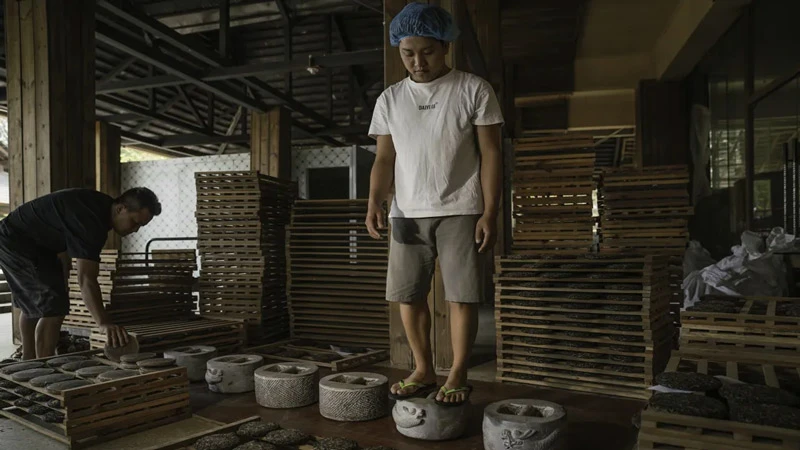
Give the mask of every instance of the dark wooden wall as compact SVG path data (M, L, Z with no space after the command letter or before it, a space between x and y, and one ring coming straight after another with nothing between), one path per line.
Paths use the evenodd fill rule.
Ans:
M641 149L642 166L690 164L689 142L690 112L687 90L683 82L669 82L650 80L642 80L639 84L637 91L637 109L636 113L637 123L637 148Z
M105 122L99 121L96 124L95 142L96 154L96 189L116 198L121 194L121 164L120 160L121 144L121 133L120 128ZM121 237L111 229L104 249L121 249Z

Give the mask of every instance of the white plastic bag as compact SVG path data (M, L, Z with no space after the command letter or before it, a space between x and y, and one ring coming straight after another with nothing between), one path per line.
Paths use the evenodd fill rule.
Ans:
M709 252L696 240L689 241L688 247L685 252L683 260L683 276L686 277L692 272L697 271L714 264L716 261L711 256Z
M774 228L766 240L757 234L746 230L741 237L741 244L732 248L732 255L704 268L690 272L685 278L682 287L684 291L684 308L692 306L704 295L716 293L732 296L783 296L787 294L786 270L781 256L773 253L778 250L794 246L795 237L787 234L780 228Z

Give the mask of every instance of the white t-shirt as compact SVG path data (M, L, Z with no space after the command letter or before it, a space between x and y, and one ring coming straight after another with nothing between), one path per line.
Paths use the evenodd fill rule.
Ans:
M504 122L498 101L490 84L478 76L452 69L447 75L427 83L417 83L409 77L387 88L377 100L369 132L370 137L375 138L379 135L391 135L396 152L394 173L395 193L389 217L421 218L459 215L482 214L484 205L480 177L480 154L473 126L500 124Z

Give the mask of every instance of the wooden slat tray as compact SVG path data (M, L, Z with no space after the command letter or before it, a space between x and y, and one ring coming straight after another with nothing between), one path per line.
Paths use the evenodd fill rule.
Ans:
M241 321L221 319L203 319L187 321L170 321L144 325L133 325L125 328L129 333L136 336L142 352L160 352L177 346L196 345L209 345L217 347L221 354L237 351L245 345L246 341L244 325ZM102 348L106 341L106 336L97 329L93 329L90 336L90 343L93 348Z
M784 297L750 297L738 298L726 297L739 312L733 313L720 313L689 310L680 312L680 320L682 325L681 344L689 348L726 350L734 353L747 352L763 352L779 361L800 350L800 317L779 314L783 305L800 305L800 299ZM701 299L700 306L704 300L713 300L719 296L708 296Z
M185 368L178 367L110 382L95 382L90 385L64 391L60 394L53 394L42 388L35 387L26 382L14 381L10 375L0 373L0 378L17 386L26 388L60 402L61 408L52 408L45 402L34 402L65 415L63 423L48 423L29 413L27 408L13 406L11 401L0 400L0 415L20 423L76 449L82 448L119 437L184 419L190 416L188 382ZM102 357L102 351L95 350L73 354L88 357L109 366L110 370L117 369L118 365ZM14 388L0 388L11 393ZM46 362L51 358L39 359ZM56 372L64 372L59 367Z
M665 448L727 450L760 450L800 448L800 430L796 430L724 420L711 419L661 412L645 409L641 415L640 448L655 449ZM760 360L757 354L733 361L725 355L688 354L682 350L670 359L666 372L693 372L724 376L748 383L765 385L778 388L788 385L796 388L800 382L799 364L795 361L774 364L764 360Z
M246 348L243 352L258 354L269 360L280 361L312 362L318 366L328 368L335 372L351 370L360 366L373 364L388 359L389 355L388 350L372 350L360 349L364 351L348 356L342 356L329 349L328 344L320 345L307 341L295 339L291 339L262 346ZM295 357L291 354L297 354L302 351L302 356ZM318 360L311 359L316 356Z
M252 416L245 419L226 424L216 422L217 425L211 429L182 438L173 440L165 443L143 449L144 450L196 450L195 443L202 438L214 434L231 433L235 433L241 425L262 420L261 416ZM291 446L292 450L315 450L317 447L311 443L305 444L298 446ZM280 424L283 428L292 428L291 424L287 422ZM242 439L240 445L254 440L252 439ZM323 438L322 436L312 436L312 440L319 440Z

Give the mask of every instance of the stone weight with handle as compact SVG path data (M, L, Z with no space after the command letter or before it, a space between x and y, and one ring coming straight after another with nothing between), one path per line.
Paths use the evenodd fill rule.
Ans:
M438 406L435 401L438 392L434 392L423 398L413 398L397 401L392 410L392 414L397 430L405 436L417 439L436 441L454 439L460 437L466 430L471 406L469 400L458 406Z
M239 393L250 392L254 390L254 373L257 367L263 364L263 357L258 355L235 354L233 355L223 356L207 360L205 379L208 385L210 391L220 393Z
M327 375L319 382L319 409L322 416L332 420L351 422L372 420L384 417L388 412L388 379L384 376L376 373L356 372Z
M181 347L165 351L163 356L166 358L174 359L177 365L187 369L187 376L191 382L200 381L204 381L207 368L207 362L211 359L218 357L218 352L216 348L212 346L197 345Z
M302 407L318 402L318 377L319 369L315 364L306 362L282 362L261 367L255 371L255 382L256 400L258 404L264 407L277 409Z
M567 450L567 417L565 409L560 405L546 401L530 399L510 399L493 403L487 406L484 412L483 428L484 446L485 450Z

